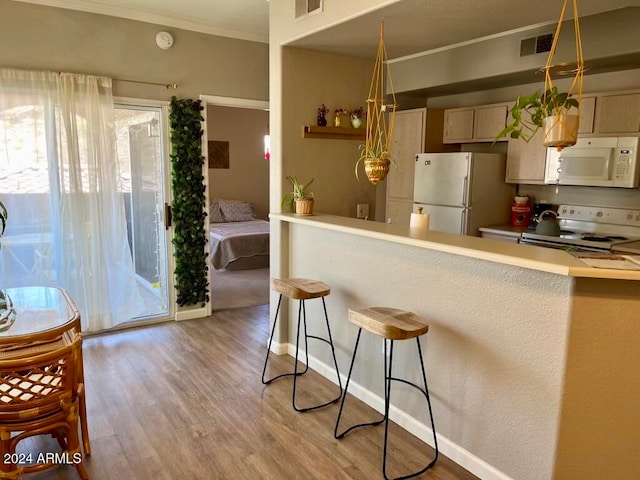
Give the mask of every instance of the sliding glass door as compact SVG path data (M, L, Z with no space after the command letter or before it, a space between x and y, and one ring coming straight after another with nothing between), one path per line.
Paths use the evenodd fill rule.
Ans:
M167 230L165 225L166 181L165 163L166 153L166 135L163 108L157 107L116 104L115 121L117 144L117 153L121 167L121 188L124 196L129 246L131 251L139 287L145 302L145 309L135 320L169 315L169 264Z

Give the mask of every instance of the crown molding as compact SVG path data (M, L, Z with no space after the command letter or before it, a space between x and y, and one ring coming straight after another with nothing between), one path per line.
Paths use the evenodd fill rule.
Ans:
M212 35L232 38L262 43L268 43L268 33L251 32L222 28L187 17L177 17L128 8L117 7L87 0L13 0L19 2L73 10L128 19L143 22L183 29Z

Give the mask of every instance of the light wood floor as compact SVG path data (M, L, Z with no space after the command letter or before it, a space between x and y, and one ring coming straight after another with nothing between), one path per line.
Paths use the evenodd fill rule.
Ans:
M382 479L380 471L383 427L360 429L339 441L332 438L338 404L314 412L295 413L290 405L291 379L284 379L265 387L260 380L268 328L268 305L220 311L211 318L157 325L86 338L84 348L89 426L93 454L85 462L91 480L193 480L226 479L241 480L264 479ZM393 424L391 429L395 450L389 461L390 473L400 475L421 466L431 453L428 446ZM312 392L299 398L302 404L335 394L335 385L310 370L299 384L300 392ZM420 478L447 480L476 478L441 455L438 465ZM343 418L347 422L360 422L377 418L377 413L354 398ZM77 479L74 468L61 466L27 477L40 480ZM31 451L57 451L57 444L49 438L43 437L24 444ZM274 371L286 371L293 363L289 356L273 357Z

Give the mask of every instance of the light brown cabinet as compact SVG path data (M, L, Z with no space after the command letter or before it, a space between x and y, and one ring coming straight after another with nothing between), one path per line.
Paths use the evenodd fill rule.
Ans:
M625 94L605 94L598 97L596 111L596 133L601 134L637 134L640 130L640 93L627 93Z
M501 104L481 106L470 108L449 109L444 111L444 120L443 143L493 142L498 133L505 127L507 115L507 104Z
M510 183L537 184L543 184L544 180L546 160L546 148L543 143L544 141L544 136L541 129L527 142L520 139L508 139L508 151L507 156L505 182Z
M457 150L455 146L442 145L444 109L435 109L419 108L396 112L390 154L396 165L390 168L386 181L386 221L396 224L409 225L413 202L415 159L416 154L426 152L440 152Z
M580 134L589 134L594 132L595 113L596 99L596 95L592 96L583 96L580 103L580 116L578 132Z

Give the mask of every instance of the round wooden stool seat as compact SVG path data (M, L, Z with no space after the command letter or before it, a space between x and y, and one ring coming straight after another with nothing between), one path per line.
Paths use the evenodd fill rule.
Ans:
M383 307L371 307L366 309L354 310L349 309L349 321L357 326L386 339L399 340L414 338L424 334L428 331L428 325L425 320L411 312L393 308Z
M283 295L293 299L303 300L323 297L328 295L330 292L330 287L324 283L316 280L300 278L293 278L281 279L273 278L270 283L271 289Z

